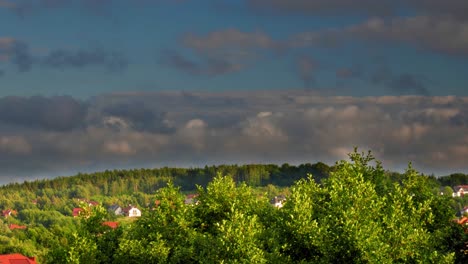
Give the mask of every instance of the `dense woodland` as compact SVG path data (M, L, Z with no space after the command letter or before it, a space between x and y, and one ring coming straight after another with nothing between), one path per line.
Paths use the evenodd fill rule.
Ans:
M466 263L468 259L468 239L464 228L454 221L462 208L468 204L468 197L452 198L452 186L468 183L468 175L459 173L441 177L421 175L409 166L405 174L386 171L368 154L355 152L350 155L350 161L341 161L332 166L322 163L298 165L227 165L185 169L177 168L144 169L107 171L31 182L15 183L0 187L0 210L13 209L14 213L0 219L0 253L21 253L28 256L36 256L41 263L339 263ZM111 213L106 209L115 203L121 206L134 205L142 210L142 218L131 219ZM271 198L279 195L287 197L283 208L278 209L270 204ZM197 204L184 204L185 194L198 193ZM110 220L119 222L119 227L115 230L101 224ZM84 208L79 217L71 217L74 207ZM91 206L82 201L96 200L101 205ZM27 228L10 230L11 223Z

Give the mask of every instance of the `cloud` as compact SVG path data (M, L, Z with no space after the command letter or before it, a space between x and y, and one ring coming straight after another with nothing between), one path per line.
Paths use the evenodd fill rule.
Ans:
M200 36L190 33L186 34L183 39L184 45L200 52L218 50L231 47L232 48L248 49L249 48L259 48L264 49L277 47L277 43L271 39L271 37L264 33L259 31L257 32L242 32L236 29L229 29L218 31L214 31L205 36Z
M418 95L429 95L429 91L426 86L427 82L426 78L407 73L398 74L394 74L390 69L381 66L374 71L370 77L373 84L382 85L394 93L401 95L415 94Z
M18 71L23 72L29 71L34 63L34 59L30 53L28 45L25 43L16 39L7 37L0 37L0 59L2 60L9 61L17 67Z
M415 16L417 17L397 18L386 20L377 18L371 19L364 23L348 27L341 33L357 39L373 41L391 41L411 44L418 48L421 48L447 54L451 54L468 55L468 36L466 33L468 29L468 22L462 22L449 18L437 18L426 16ZM444 39L444 41L439 40Z
M276 13L299 13L304 14L327 15L352 14L362 14L387 15L395 12L398 6L401 1L397 0L389 1L385 0L381 1L365 0L356 0L352 1L344 0L248 0L249 5L256 10L272 11Z
M85 104L73 98L65 96L61 96L49 98L38 96L32 97L8 97L0 98L0 124L11 126L19 126L25 129L42 129L60 131L67 131L84 126L87 108Z
M95 66L103 67L111 71L122 71L126 69L129 63L127 58L122 52L110 51L100 48L71 50L57 49L49 51L45 56L34 56L31 52L28 44L22 41L13 38L5 37L0 37L0 61L6 61L16 66L19 72L28 72L35 66L44 66L57 69L74 68L81 68Z
M162 64L179 70L186 73L197 75L206 75L213 76L226 74L239 71L244 68L244 65L221 58L213 58L207 57L197 61L191 60L179 53L174 51L167 51L163 53L160 60Z
M305 47L309 46L330 47L338 47L343 44L358 41L366 42L370 44L377 43L381 45L387 45L391 43L399 43L408 44L418 49L438 52L442 54L468 56L468 36L466 32L468 29L468 22L459 21L449 17L413 16L415 17L401 17L388 19L380 18L372 18L362 23L340 28L334 28L316 31L304 32L295 35L291 37L288 43L289 47Z
M171 133L174 131L166 121L166 113L151 109L141 102L127 102L125 103L121 103L113 104L102 109L102 115L104 118L104 124L112 126L116 128L131 129L138 131L146 131L154 133Z
M443 1L437 0L382 0L378 1L368 0L356 0L352 1L344 0L248 0L249 7L257 11L263 11L272 12L275 14L294 14L317 15L354 15L358 14L362 15L379 16L393 16L397 15L399 11L406 10L410 10L418 14L441 15L455 17L459 19L466 20L466 13L468 13L468 2L461 0L447 0Z
M112 15L111 11L115 5L123 4L132 7L146 7L149 5L158 5L164 2L184 3L187 0L136 0L132 1L110 0L0 0L0 8L7 8L19 16L24 17L46 10L57 10L57 12L61 12L65 8L72 8L90 14L102 16L103 15L107 16Z
M205 35L197 35L193 33L188 33L183 36L180 43L183 48L191 53L191 57L172 50L163 52L161 56L161 62L166 65L191 74L214 75L218 75L236 72L246 68L267 53L281 51L284 47L284 45L274 40L268 35L262 31L252 32L243 32L234 28L211 32Z
M118 2L114 0L52 0L19 0L15 1L9 0L4 0L0 3L0 7L4 7L9 9L14 12L18 15L23 17L33 13L35 13L45 9L60 9L66 7L80 7L81 9L95 13L100 13L106 8Z
M451 96L447 97L412 96L357 97L322 96L305 91L277 90L266 92L223 92L219 93L195 92L190 93L176 92L114 94L102 95L84 102L68 97L6 97L0 99L0 162L2 169L0 176L46 175L51 176L104 169L128 167L177 166L203 166L207 164L231 163L293 163L323 161L330 163L342 158L344 153L356 146L362 149L371 149L386 168L400 170L410 161L423 172L440 174L468 170L464 146L468 143L468 118L468 98Z
M451 16L461 20L467 20L468 7L468 3L466 1L458 0L447 0L443 1L435 0L413 0L409 2L414 10L419 11L430 14L437 15Z
M126 58L122 53L116 52L110 52L102 49L80 50L74 51L58 49L50 52L47 56L42 59L42 63L48 67L57 68L65 68L69 67L78 68L83 68L89 66L102 66L106 68L111 71L121 71L127 68L128 64L128 60Z
M449 16L416 15L408 17L399 17L369 18L363 22L342 27L328 28L301 32L280 40L274 39L266 33L261 31L245 32L233 28L215 31L202 35L188 33L181 37L180 48L176 50L164 51L161 56L161 63L189 74L200 75L218 75L227 74L243 70L261 60L268 59L280 55L295 55L307 48L322 48L337 50L345 45L363 43L370 47L387 48L399 43L418 50L452 56L468 56L468 22ZM409 73L404 73L387 85L402 95L408 90L418 94L427 94L426 81ZM306 58L299 58L296 65L301 79L309 85L313 78L312 74L312 68L316 69L316 64L312 67L311 60ZM335 73L338 78L362 78L362 71L354 66L354 70L342 68Z

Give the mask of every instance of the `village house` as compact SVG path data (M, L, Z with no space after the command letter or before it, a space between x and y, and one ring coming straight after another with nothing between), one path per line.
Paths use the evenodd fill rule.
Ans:
M14 215L18 214L17 213L17 211L16 210L8 209L7 210L3 210L2 213L3 217L7 218L8 217Z
M188 194L185 199L184 202L186 205L190 205L197 204L198 202L198 200L196 199L198 196L198 194Z
M109 207L108 206L108 210L111 214L112 213L116 215L121 215L123 214L123 210L122 209L119 205L115 204L113 205Z
M119 224L118 222L113 222L107 221L102 223L103 226L107 226L113 229L116 229L117 228Z
M98 206L99 204L99 202L90 200L89 202L88 200L88 205L91 206Z
M160 200L155 200L154 204L154 208L156 208L160 206L161 202Z
M14 254L10 254L0 255L0 263L2 264L6 263L4 264L37 264L35 257L27 257L21 254L15 253Z
M141 211L137 208L134 206L131 205L123 209L124 214L128 217L140 217L141 215Z
M10 224L9 227L10 230L13 230L18 229L23 230L27 228L27 226L22 225ZM0 263L1 264L1 261Z
M83 211L83 209L81 208L74 208L72 213L73 217L77 217L79 216L81 211Z
M276 196L270 200L270 203L274 206L278 208L282 208L284 203L286 199L287 198L283 195L278 195L280 196Z
M459 185L454 187L453 197L463 197L465 193L468 193L468 185Z

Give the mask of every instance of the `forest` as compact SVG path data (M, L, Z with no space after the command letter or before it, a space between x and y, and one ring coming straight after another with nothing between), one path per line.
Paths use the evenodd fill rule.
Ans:
M0 220L0 254L17 253L37 257L39 263L447 263L466 263L468 259L468 244L467 229L455 221L464 207L468 205L468 197L452 197L453 186L468 183L468 175L460 173L439 177L424 175L413 169L410 164L404 173L389 172L369 153L356 152L349 154L349 160L339 161L332 166L322 163L295 165L224 165L199 168L173 168L116 170L10 184L0 187L0 208L3 214ZM108 209L113 205L125 206L132 205L141 209L141 217L133 218L117 215ZM271 200L276 197L286 198L281 209L272 205ZM196 198L192 204L185 201L188 194ZM113 228L103 224L109 221L119 224ZM75 208L81 208L77 217L72 216Z

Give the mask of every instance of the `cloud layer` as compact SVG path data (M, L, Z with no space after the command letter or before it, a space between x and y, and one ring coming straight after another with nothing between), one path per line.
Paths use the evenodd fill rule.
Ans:
M110 94L100 96L84 102L68 97L6 97L0 99L0 157L3 177L35 175L54 176L58 174L118 167L163 166L202 166L206 164L223 163L289 162L293 163L322 161L329 162L344 158L354 146L373 150L377 157L383 161L386 168L401 170L411 160L419 170L429 173L443 173L468 170L468 140L468 98L407 96L360 97L327 97L299 91L271 91L267 93L261 92L190 93L178 92Z

